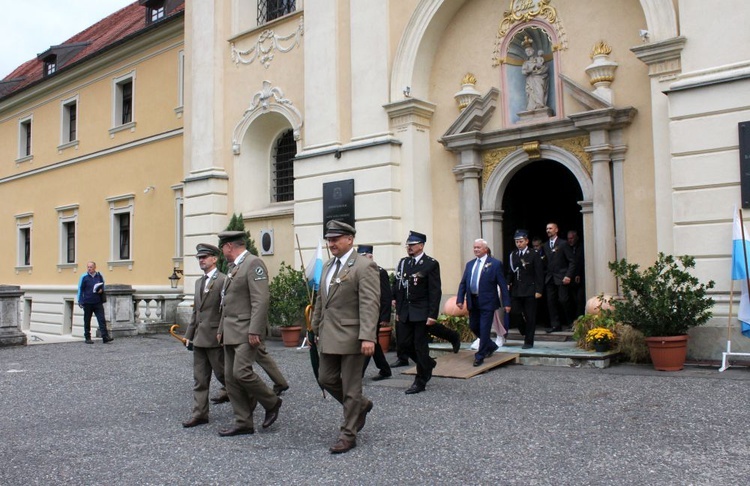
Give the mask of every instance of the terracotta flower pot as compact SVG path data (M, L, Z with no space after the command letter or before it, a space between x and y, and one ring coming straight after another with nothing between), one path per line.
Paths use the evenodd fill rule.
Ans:
M295 347L299 345L301 332L301 326L290 326L288 327L280 327L282 338L282 340L285 347Z
M678 336L656 337L645 338L647 343L654 368L661 371L678 371L683 369L686 358L687 349L688 335L680 335Z
M391 337L392 328L388 326L389 327L380 327L378 330L378 342L383 352L387 353L390 347Z

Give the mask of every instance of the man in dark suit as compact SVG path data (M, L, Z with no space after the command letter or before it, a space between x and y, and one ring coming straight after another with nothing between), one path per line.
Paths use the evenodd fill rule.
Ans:
M254 433L253 413L258 401L266 410L263 428L267 428L276 421L282 401L253 370L259 351L264 345L262 339L266 332L268 321L268 311L270 296L267 270L262 260L247 251L245 239L247 235L242 231L224 231L218 235L222 252L230 264L228 274L222 292L222 313L217 338L224 345L225 355L225 376L229 397L233 407L235 422L234 426L219 431L220 436L234 436Z
M563 326L567 328L570 324L568 308L569 302L569 287L575 274L576 268L575 259L572 250L565 240L558 237L558 227L556 223L551 222L546 225L546 232L549 239L543 247L547 262L547 272L545 278L545 291L547 296L548 310L550 318L550 327L545 331L548 333L561 331Z
M392 295L390 281L387 271L378 265L380 284L380 294L379 317L378 329L390 326L392 302ZM373 381L378 381L392 377L392 372L381 347L378 340L376 339L373 360L379 371L378 375L373 377ZM372 245L359 245L357 250L358 254L365 256L373 261L373 253L374 249ZM366 357L362 372L363 376L370 362L370 358Z
M510 311L510 300L502 262L490 256L487 242L481 238L474 241L473 250L476 258L468 262L458 289L456 304L462 310L465 301L469 311L471 331L480 339L479 347L475 355L474 366L479 366L483 364L485 358L492 355L498 348L497 344L491 340L490 333L494 316L496 310L503 304L506 312ZM498 291L502 294L502 302L499 296Z
M220 318L221 291L226 276L217 270L216 265L220 249L212 244L201 243L196 246L196 257L204 275L196 281L192 317L185 334L185 346L194 351L193 358L194 391L192 418L182 423L183 427L188 428L208 423L209 405L209 391L212 371L222 386L220 394L212 401L219 404L229 400L225 386L223 349L216 339Z
M408 256L400 260L397 267L395 295L397 323L397 345L400 349L399 355L404 354L416 363L417 373L413 384L406 390L405 394L415 394L424 391L427 383L431 378L435 362L429 355L428 328L436 324L442 295L439 262L424 253L425 235L411 230L406 242Z
M316 337L320 355L319 384L343 405L344 418L338 440L329 450L332 454L344 453L356 447L356 434L364 427L367 414L373 409L373 403L362 394L362 370L365 358L373 355L377 338L380 290L377 265L371 260L356 253L353 248L355 229L346 223L332 220L327 223L325 235L333 258L324 265L319 295L316 300L311 325Z
M515 316L519 326L519 331L524 337L524 344L521 349L533 348L536 325L537 305L543 294L544 282L544 271L542 262L539 254L529 247L528 231L519 228L513 235L517 250L511 253L508 260L509 270L507 280L510 286L511 302L511 314Z
M584 251L577 230L569 230L567 233L567 242L573 252L575 258L576 266L575 274L571 283L570 300L570 309L572 309L571 319L574 319L581 315L585 314L586 297L585 286L585 264Z

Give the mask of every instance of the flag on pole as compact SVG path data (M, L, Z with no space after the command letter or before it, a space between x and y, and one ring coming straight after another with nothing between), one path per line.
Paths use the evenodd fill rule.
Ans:
M322 246L320 240L319 241L314 258L310 260L305 270L305 272L308 283L312 285L314 290L318 291L322 275L323 266L322 251Z
M733 232L732 271L731 276L732 280L741 280L741 293L738 319L741 323L741 331L744 336L750 338L750 296L748 292L748 277L747 273L748 263L746 259L750 254L750 240L747 232L740 220L739 209L735 207L734 211Z

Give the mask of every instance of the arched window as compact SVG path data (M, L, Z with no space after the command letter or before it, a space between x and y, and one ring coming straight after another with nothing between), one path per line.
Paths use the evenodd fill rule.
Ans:
M287 130L276 140L273 158L273 193L272 197L274 202L290 201L294 200L294 175L293 164L296 153L296 144L293 134L293 130Z

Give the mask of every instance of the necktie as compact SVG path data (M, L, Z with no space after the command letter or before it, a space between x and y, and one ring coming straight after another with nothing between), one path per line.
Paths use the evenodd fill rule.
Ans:
M480 270L480 264L481 260L477 259L474 266L471 278L470 290L472 294L478 294L478 285Z
M335 281L336 278L341 266L341 262L340 259L336 258L334 271L331 275L331 277L328 281L328 286L327 290L331 289L330 288L331 283Z
M201 280L201 286L203 290L203 292L205 292L207 291L206 286L207 281L207 277L208 276L204 275Z
M554 240L551 239L550 242L550 248L554 248Z

